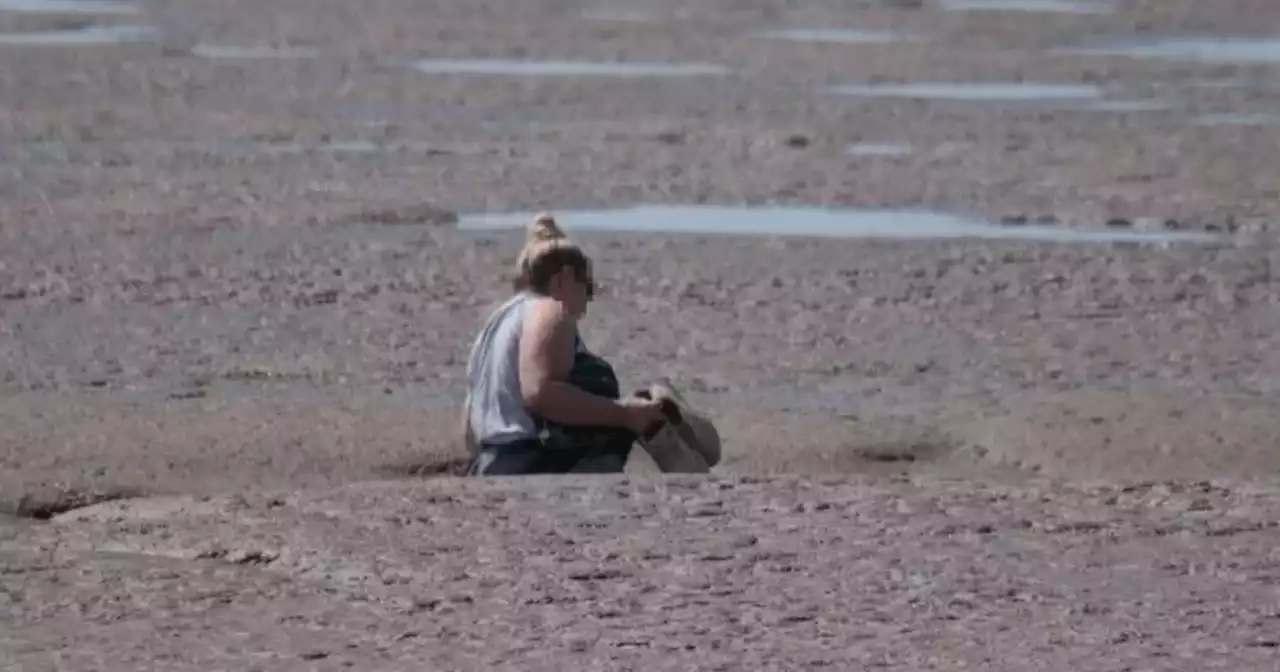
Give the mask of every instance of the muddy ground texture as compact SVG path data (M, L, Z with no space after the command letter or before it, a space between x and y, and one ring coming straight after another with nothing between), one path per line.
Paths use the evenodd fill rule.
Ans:
M1276 663L1280 350L1275 212L1280 126L1191 124L1198 114L1280 111L1274 68L1051 54L1051 48L1102 35L1249 33L1280 22L1280 6L1267 0L1117 2L1114 15L944 12L933 3L651 2L656 22L586 20L582 3L502 0L469 3L180 0L100 20L157 26L157 41L81 48L0 46L0 653L4 669L422 669L800 669L1272 669ZM724 435L725 460L711 477L659 477L640 457L626 477L460 481L456 410L466 349L484 311L504 296L520 234L456 231L460 213L739 202L928 209L1072 228L1175 228L1223 234L1217 244L1161 246L583 234L605 288L584 329L590 345L616 361L629 387L665 376L713 415ZM1016 105L831 97L823 85L963 80L1095 83L1113 100L1175 100L1174 110L1118 113ZM444 56L704 62L734 67L733 75L649 79L457 77L414 72L413 59ZM751 33L781 26L892 29L929 36L913 43L838 45L768 41ZM316 48L317 58L217 60L192 53L198 44ZM76 27L100 18L0 13L0 32ZM848 143L907 141L915 151L898 157L849 157ZM324 149L352 141L377 144L374 152Z

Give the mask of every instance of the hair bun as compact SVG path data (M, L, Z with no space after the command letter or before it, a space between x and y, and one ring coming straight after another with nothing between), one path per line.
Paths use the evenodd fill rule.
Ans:
M567 237L552 215L548 213L543 213L535 216L528 228L527 242L530 243L565 239Z
M579 274L590 271L590 261L579 247L571 241L550 213L540 213L531 220L526 231L526 241L516 260L516 278L512 281L515 290L526 290L532 288L538 291L544 291L551 277L567 266L572 266Z

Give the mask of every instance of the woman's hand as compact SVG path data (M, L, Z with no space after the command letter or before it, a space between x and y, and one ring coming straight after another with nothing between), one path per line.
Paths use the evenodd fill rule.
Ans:
M660 400L647 399L633 396L618 400L618 404L622 407L627 420L626 427L638 435L645 436L650 430L667 421L663 412Z

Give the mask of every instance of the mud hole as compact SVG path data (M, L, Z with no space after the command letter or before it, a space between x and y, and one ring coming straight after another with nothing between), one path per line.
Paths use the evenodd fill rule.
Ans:
M0 501L0 514L7 514L16 517L44 521L68 512L102 503L130 499L135 499L147 496L143 491L134 489L79 490L66 489L40 489L20 495L9 502Z
M441 458L422 461L414 461L396 464L385 465L376 469L376 473L392 477L425 478L452 477L465 476L471 459L464 457L456 457L454 458Z

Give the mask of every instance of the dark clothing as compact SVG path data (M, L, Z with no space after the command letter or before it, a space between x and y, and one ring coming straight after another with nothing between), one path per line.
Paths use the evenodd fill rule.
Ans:
M588 473L617 473L623 470L637 436L629 430L611 427L563 425L535 417L541 431L541 437L502 445L481 445L468 470L468 475L476 476L495 475ZM604 359L588 351L579 336L576 340L575 355L568 381L586 392L616 400L620 398L620 387L612 366Z
M536 439L509 444L493 446L482 446L468 468L467 476L491 476L582 473L619 473L624 469L628 455L624 452L593 451L579 453L547 447Z

